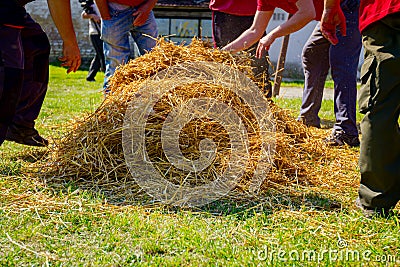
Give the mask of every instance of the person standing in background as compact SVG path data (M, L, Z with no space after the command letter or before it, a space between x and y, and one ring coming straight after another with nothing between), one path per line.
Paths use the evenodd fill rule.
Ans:
M156 21L152 10L158 0L95 0L97 6L101 15L102 21L101 37L104 43L104 51L106 68L103 87L105 94L109 93L108 80L114 73L118 65L127 63L129 59L131 52L129 41L129 35L130 33L139 50L140 56L151 50L156 44L156 39L158 35L158 31Z
M88 19L89 23L89 34L90 40L95 51L95 55L92 60L89 69L86 79L88 81L95 81L95 76L100 69L103 73L105 70L105 62L103 50L103 42L100 37L101 35L101 20L99 12L97 7L94 3L86 2L91 5L83 8L85 9L80 16L84 19Z
M359 162L361 177L360 186L358 192L359 196L356 200L356 207L360 208L366 217L381 216L389 215L400 199L400 129L399 125L400 103L400 0L361 0L359 23L362 36L364 51L364 61L361 71L361 86L359 98L359 109L364 116L361 122L361 133L362 133ZM338 0L325 0L325 8L321 23L321 30L325 37L334 45L338 44L337 25L343 35L346 35L346 22Z
M48 141L39 134L35 127L35 121L38 116L47 91L49 74L49 63L50 45L47 36L38 23L34 21L26 11L24 5L33 0L1 0L0 5L0 145L6 140L32 146L48 146ZM70 0L48 0L48 9L63 41L63 55L59 58L61 65L68 68L67 73L76 71L82 62L72 22Z
M341 0L341 7L345 15L347 27L347 36L338 35L338 44L334 46L322 35L319 21L303 49L302 61L305 79L302 102L300 113L298 120L303 122L305 125L320 128L320 119L318 115L321 107L325 82L330 67L333 81L334 81L334 110L336 119L331 136L326 139L327 144L334 146L340 146L346 144L350 146L359 146L358 130L356 123L357 71L361 46L361 36L358 26L358 18L359 0Z
M217 48L222 48L239 36L252 25L257 8L257 0L241 1L243 0L211 0L209 6L212 11L212 27L214 46ZM255 55L257 44L255 44L246 50L253 56L252 64L254 76L255 76L257 81L263 88L263 90L267 97L271 97L272 93L272 88L268 73L269 65L267 58L268 56L268 51L265 51L261 58L255 58Z

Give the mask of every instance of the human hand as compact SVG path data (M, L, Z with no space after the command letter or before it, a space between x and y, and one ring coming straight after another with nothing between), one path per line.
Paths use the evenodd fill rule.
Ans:
M256 53L256 57L259 58L260 58L265 54L264 51L268 51L270 48L270 47L275 40L276 38L273 33L270 33L268 34L262 38L260 40L257 47Z
M134 15L135 19L133 22L133 26L142 26L147 20L151 11L154 7L157 1L158 0L148 0L146 1L145 1L136 8L132 15L133 17Z
M68 73L72 72L76 72L79 67L81 63L81 59L80 52L78 45L73 43L68 43L64 42L63 45L63 54L62 56L58 58L61 62L61 66L66 67L68 67L67 72Z
M324 37L335 46L338 42L338 39L336 33L336 28L339 27L340 32L342 36L346 36L346 20L342 10L341 9L339 4L338 4L328 7L325 8L322 16L321 23L321 31Z
M147 20L150 13L150 11L147 12L144 8L139 7L136 11L133 12L132 16L136 17L135 18L133 22L133 26L142 26Z

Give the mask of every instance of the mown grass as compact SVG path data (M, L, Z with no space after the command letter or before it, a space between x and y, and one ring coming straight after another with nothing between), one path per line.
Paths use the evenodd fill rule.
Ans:
M304 81L302 80L296 80L294 81L286 81L282 82L282 86L289 87L303 87L304 85ZM334 84L332 80L327 80L324 87L327 88L333 89L334 88Z
M353 208L352 202L356 196L356 187L339 194L328 191L315 192L311 189L299 186L283 191L271 190L258 197L226 198L198 209L175 208L161 205L144 206L140 204L126 206L123 202L110 204L102 193L95 190L85 190L73 183L54 185L30 172L30 163L40 159L47 149L37 149L6 142L0 149L1 156L0 171L0 266L236 266L379 266L383 265L396 266L400 265L399 221L397 217L370 219L364 218L361 213ZM58 137L65 133L65 125L73 118L95 110L102 100L100 74L94 83L86 83L84 70L67 76L64 69L51 66L51 80L48 93L37 126L43 136ZM297 115L300 99L278 99L278 104L290 109ZM332 101L324 101L321 115L327 122L334 119ZM357 175L357 170L349 170L349 176Z

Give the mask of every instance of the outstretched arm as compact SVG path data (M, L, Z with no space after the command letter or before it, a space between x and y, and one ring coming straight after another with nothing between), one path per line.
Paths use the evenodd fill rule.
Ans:
M268 50L272 44L277 38L290 34L299 30L303 28L307 24L315 18L316 14L313 2L312 0L300 0L296 3L298 11L289 19L284 23L275 28L264 37L260 41L257 49L256 56L259 57L263 54L263 50Z
M67 73L71 72L71 71L75 72L79 67L81 63L81 58L79 49L72 22L70 2L69 0L48 0L48 4L51 16L56 26L63 41L63 55L58 59L63 63L60 65L68 67Z
M326 39L330 41L334 45L338 43L338 39L336 33L336 29L338 26L340 31L343 36L347 35L346 34L346 20L344 14L340 7L340 0L325 0L325 5L324 10L321 21L321 29L322 33Z
M236 52L244 50L250 47L258 41L260 40L264 33L273 14L273 11L257 11L254 18L252 26L241 34L238 38L233 41L221 49L223 50L227 50L232 52Z

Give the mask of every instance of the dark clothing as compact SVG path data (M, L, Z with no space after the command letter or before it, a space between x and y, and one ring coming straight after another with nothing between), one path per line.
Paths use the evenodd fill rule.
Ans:
M46 35L38 23L36 23L28 14L25 20L24 27L21 32L24 56L24 77L22 90L13 121L14 124L30 128L34 128L34 121L37 119L47 91L49 75L49 64L50 44Z
M0 84L2 93L0 99L1 103L0 108L1 123L0 142L4 141L5 129L8 125L13 124L30 128L34 128L34 121L38 116L47 90L50 47L49 41L46 35L39 25L25 12L23 22L18 25L22 28L11 27L0 25L0 39L8 42L0 42L1 64ZM5 11L0 4L0 13Z
M243 16L233 15L217 11L212 11L212 25L213 37L216 47L221 48L233 41L252 25L254 16ZM267 60L268 53L267 50L261 59L255 58L257 43L251 47L247 50L253 57L252 61L253 73L256 78L258 83L262 86L264 91L270 96L272 92L271 88L272 88L271 84L269 80L269 75L268 71L269 67L269 64Z
M23 53L23 49L21 37L21 29L0 25L0 40L7 40L7 42L0 42L0 145L4 142L8 127L11 123L14 115L22 87L23 75L23 66L24 62Z
M88 80L94 80L97 73L100 70L104 72L105 70L105 62L103 50L103 42L100 38L101 34L91 34L90 37L91 42L95 50L95 55L91 62L88 74L86 78Z
M393 208L400 199L400 130L399 125L400 101L400 12L389 15L367 27L363 32L363 43L365 50L365 60L361 72L361 79L362 85L359 100L360 113L366 114L361 123L362 138L360 152L360 166L361 178L359 194L362 205L369 208Z
M89 69L86 79L88 81L94 81L97 73L100 70L104 72L105 70L105 59L103 49L103 42L101 39L101 24L91 17L89 20L88 18L90 40L95 51L95 55L92 60ZM97 6L93 4L89 13L95 15L100 16ZM82 14L82 18L85 14L88 15L85 10Z
M24 18L26 14L25 8L15 0L1 0L0 3L0 24L2 25L6 24L15 25L23 25L24 23Z
M320 119L318 115L321 107L325 82L330 68L334 85L334 109L336 121L333 128L335 132L343 132L348 135L353 136L358 136L358 132L356 124L356 108L357 90L356 86L358 65L361 48L361 36L358 27L358 1L349 1L357 4L348 6L342 4L342 9L346 18L347 32L346 36L338 35L339 43L336 45L331 45L329 41L321 34L320 23L318 23L303 49L302 58L305 80L300 116L301 120L307 125L318 127L320 126Z

